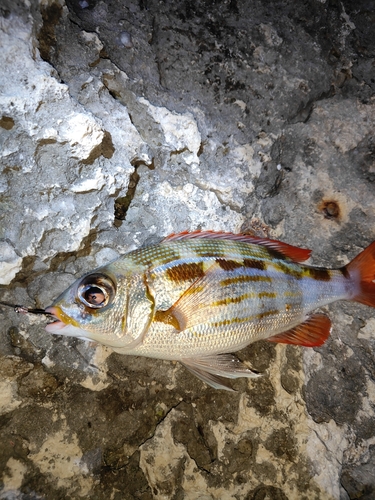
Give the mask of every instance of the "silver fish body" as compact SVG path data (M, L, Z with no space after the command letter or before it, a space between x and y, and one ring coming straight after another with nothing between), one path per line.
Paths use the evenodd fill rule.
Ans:
M173 235L159 244L133 251L79 279L47 309L59 320L47 326L47 331L98 341L121 353L180 361L196 375L214 387L229 388L225 378L250 377L255 374L229 353L240 349L257 340L262 339L311 346L321 345L330 334L330 320L323 314L309 314L315 309L340 299L357 300L375 306L375 293L369 300L369 291L362 286L361 268L374 266L366 280L375 276L375 243L368 247L365 262L358 257L348 266L341 269L331 270L304 265L299 262L307 259L311 252L276 241L226 233L196 233Z

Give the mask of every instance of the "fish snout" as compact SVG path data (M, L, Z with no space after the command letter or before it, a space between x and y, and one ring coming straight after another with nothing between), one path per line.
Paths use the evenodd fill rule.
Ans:
M54 333L63 328L67 325L72 325L78 327L78 323L72 318L65 313L60 307L56 306L50 306L45 309L45 312L51 315L53 320L52 322L46 325L46 330L51 333Z

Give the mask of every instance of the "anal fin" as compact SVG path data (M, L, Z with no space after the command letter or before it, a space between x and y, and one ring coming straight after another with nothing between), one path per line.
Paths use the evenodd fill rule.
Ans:
M184 359L180 361L188 370L204 382L216 389L222 389L234 392L226 379L231 379L244 377L253 378L260 376L261 375L249 369L239 360L234 355L228 354L221 354L217 355L209 355L195 359Z
M267 340L273 342L290 344L299 345L307 347L314 347L323 345L329 336L331 331L331 322L329 318L323 314L318 313L309 317L306 321L287 331L268 338Z

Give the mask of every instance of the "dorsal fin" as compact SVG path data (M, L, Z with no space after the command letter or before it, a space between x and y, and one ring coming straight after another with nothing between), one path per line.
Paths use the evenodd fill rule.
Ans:
M179 233L174 233L166 237L162 242L167 242L186 239L216 239L231 240L260 245L277 252L281 254L281 256L288 258L296 262L305 262L310 256L312 250L296 247L279 241L266 238L261 238L245 234L238 234L222 232L208 231L202 231L199 230L191 232L186 231Z

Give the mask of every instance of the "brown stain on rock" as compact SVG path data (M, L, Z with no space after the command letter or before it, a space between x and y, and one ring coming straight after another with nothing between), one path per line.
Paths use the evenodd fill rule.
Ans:
M115 201L114 211L115 219L122 221L126 219L126 215L131 202L135 194L136 188L139 181L140 177L136 169L130 176L127 192L125 196L117 198Z
M39 45L39 49L42 59L48 62L50 61L50 52L51 48L55 46L56 42L55 27L59 21L62 15L62 6L57 3L53 3L47 6L42 6L41 11L43 23L41 28L38 34Z
M142 166L142 165L146 166L151 170L155 170L154 159L153 159L150 165L141 159L135 158L130 162L134 167L134 171L130 176L129 181L128 188L125 196L119 197L115 200L114 211L115 221L114 225L117 227L121 227L122 221L126 219L127 212L132 201L135 195L137 186L140 179L140 176L137 171L138 167Z
M2 116L0 119L0 127L6 130L11 130L13 127L15 123L13 119L13 118L6 116Z
M58 387L58 383L56 378L45 370L42 365L36 365L32 371L21 379L19 386L19 394L23 397L30 397L39 400L45 400L52 396Z
M246 220L241 227L240 232L243 234L248 234L255 237L264 238L269 238L270 234L271 228L264 223L264 222L257 218L253 217L250 221Z
M323 213L323 214L326 219L339 221L340 219L341 221L341 212L339 204L336 200L330 199L332 200L327 200L323 199L318 205L318 208L319 212Z
M113 155L115 151L115 148L112 141L112 136L108 131L104 130L103 138L102 142L93 148L89 156L85 159L81 160L81 163L85 165L89 165L93 164L95 160L99 158L100 156L104 156L106 159L110 159Z

